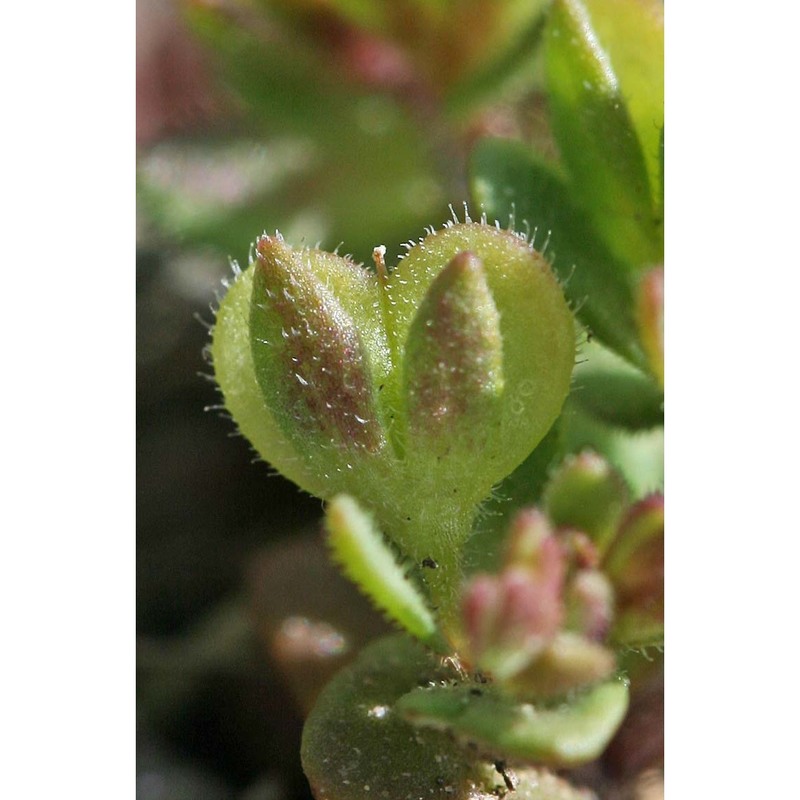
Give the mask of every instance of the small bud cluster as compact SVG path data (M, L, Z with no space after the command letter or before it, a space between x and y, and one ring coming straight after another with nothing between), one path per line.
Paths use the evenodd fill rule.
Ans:
M545 510L532 508L521 511L513 520L507 538L503 564L498 574L477 574L466 584L462 597L462 614L469 663L522 695L551 696L603 680L613 672L617 663L609 645L641 634L643 624L649 637L657 634L657 625L663 625L663 498L655 495L629 506L623 481L600 456L587 452L567 460L552 477L544 492Z

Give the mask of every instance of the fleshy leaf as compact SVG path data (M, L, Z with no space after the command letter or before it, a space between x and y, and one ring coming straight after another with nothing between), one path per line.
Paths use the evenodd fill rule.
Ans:
M303 768L317 800L362 800L366 796L404 797L409 793L427 796L440 777L446 785L458 788L454 796L466 798L469 790L480 777L480 766L447 737L435 732L416 732L395 712L394 701L422 678L434 680L444 677L424 650L403 635L380 639L362 651L355 663L338 674L322 692L304 727L301 752Z
M635 313L635 302L625 264L613 254L594 230L586 214L577 207L565 181L537 159L523 143L502 139L489 139L481 141L473 152L470 163L471 191L476 203L492 218L500 220L514 219L518 227L528 226L534 233L534 243L545 252L579 318L600 340L637 366L647 369L647 361L641 347Z
M489 688L479 688L462 685L415 689L397 700L398 711L416 725L451 732L462 741L474 742L482 749L499 758L509 758L555 766L572 766L589 761L600 755L621 723L628 706L628 688L622 681L614 680L573 696L555 708L537 707L529 703L520 703Z
M552 5L546 33L545 55L548 89L553 125L560 151L579 196L595 222L595 226L616 255L634 269L663 259L663 240L660 223L654 212L648 175L642 150L614 69L595 32L589 12L581 0L556 0Z
M363 650L354 663L340 672L322 692L304 727L301 752L302 763L316 800L364 800L369 797L382 798L430 797L442 800L493 800L506 785L492 762L483 760L440 731L416 728L401 717L396 706L397 699L421 683L449 680L454 675L405 635L380 639ZM572 789L562 781L546 773L526 769L515 771L518 782L515 797L525 800L587 800L592 796Z
M336 495L327 506L325 523L334 558L342 567L344 572L379 608L416 638L442 652L447 650L432 614L423 597L404 572L391 551L384 542L370 515L363 511L353 499L345 495Z
M459 491L476 502L484 498L491 486L518 466L540 441L555 421L568 391L574 355L574 333L572 319L560 288L544 258L515 234L486 225L468 222L451 226L431 234L410 249L391 275L389 286L391 325L403 347L415 348L412 326L417 312L434 281L455 256L467 251L482 262L486 285L499 315L500 336L502 341L502 387L498 412L481 457L480 469L476 469L473 450L466 457L455 452L440 464L439 469L457 475L461 483ZM470 293L479 293L473 274ZM421 464L426 466L429 460L423 451ZM490 382L495 392L499 387L496 379ZM410 450L405 457L414 462Z

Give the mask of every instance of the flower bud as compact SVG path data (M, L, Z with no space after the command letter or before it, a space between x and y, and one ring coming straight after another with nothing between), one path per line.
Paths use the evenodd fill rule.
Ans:
M622 523L618 533L610 547L604 561L604 570L612 580L621 610L636 608L642 611L650 609L663 619L664 569L664 495L657 494L646 498L632 506Z
M511 523L505 545L505 565L510 566L528 567L534 569L542 569L542 560L547 556L543 551L545 543L553 540L553 530L546 515L537 508L528 508L517 513Z
M567 600L568 610L568 627L578 631L592 641L603 641L609 632L613 618L614 606L614 594L611 584L606 576L597 570L584 570L578 571L570 583Z
M601 681L609 677L617 667L613 651L574 632L560 632L536 660L514 677L508 686L519 695L533 697L550 697L563 694Z
M431 284L412 323L406 345L405 368L409 441L412 448L424 450L438 458L445 456L454 457L457 451L465 456L482 447L491 434L499 417L501 393L503 389L502 348L498 313L487 284L482 260L470 252L461 252L454 257Z
M385 434L378 415L370 363L362 337L353 319L314 268L317 253L293 250L279 237L264 236L258 241L250 321L251 341L256 377L269 407L299 449L322 448L376 453L385 446ZM340 258L339 270L351 268L355 277L360 269Z
M554 570L537 574L536 570L510 566L497 576L477 575L466 587L462 600L462 613L468 640L469 655L473 662L499 680L505 680L523 669L541 653L559 629L563 618L563 562L559 562Z
M586 533L601 551L613 535L627 501L627 490L622 478L605 459L591 451L585 451L576 456L569 457L551 478L543 496L546 509L553 523L558 527L574 528Z

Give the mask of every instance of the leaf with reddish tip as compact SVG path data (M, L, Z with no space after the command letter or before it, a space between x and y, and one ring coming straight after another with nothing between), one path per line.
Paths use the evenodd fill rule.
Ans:
M422 302L409 331L404 361L409 447L434 459L468 457L482 449L498 422L503 384L502 344L498 312L488 287L482 261L471 252L463 252L456 255L434 280Z
M565 564L555 537L548 537L541 544L541 560L535 567L510 566L497 575L479 574L473 577L464 589L462 600L463 625L467 636L467 654L471 663L503 682L527 667L549 644L558 630L564 615L562 595Z
M664 589L664 495L655 494L637 503L631 508L620 526L619 532L609 548L602 566L614 585L618 607L618 620L613 633L613 640L630 644L641 643L658 643L663 637Z
M563 560L559 550L552 547L555 542L553 529L547 516L537 508L527 508L517 513L513 519L509 528L505 545L505 566L525 567L541 571L544 559L554 559Z
M545 490L543 497L546 509L555 526L566 528L575 528L588 534L602 553L614 532L626 506L628 493L623 479L604 458L588 450L576 456L569 457L554 474Z
M337 454L378 453L387 443L378 411L371 358L356 322L326 283L326 270L335 269L349 274L352 284L366 284L369 276L347 260L314 251L295 251L280 238L264 236L258 241L250 319L251 343L256 376L267 403L287 435L302 453L319 455L327 451Z

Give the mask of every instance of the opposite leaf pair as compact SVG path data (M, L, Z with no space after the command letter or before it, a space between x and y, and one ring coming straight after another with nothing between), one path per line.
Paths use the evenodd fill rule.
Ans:
M532 451L556 419L568 391L574 356L575 335L570 312L546 261L520 235L481 223L451 224L414 244L390 275L378 247L375 272L345 258L313 249L294 250L278 235L259 238L254 264L237 278L219 309L212 350L215 372L230 412L264 459L308 491L326 499L345 491L374 512L379 527L414 561L431 558L441 566L428 582L433 602L454 608L460 576L460 549L469 534L477 504Z

